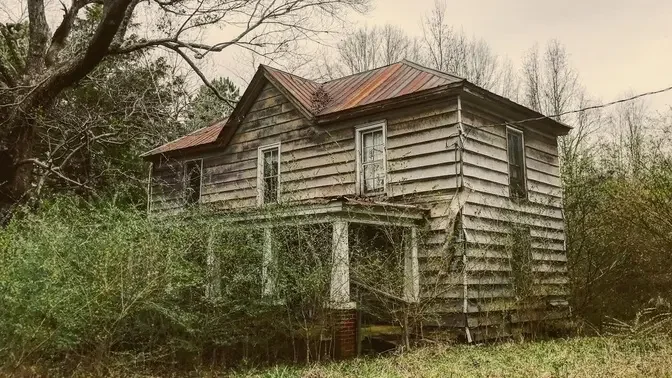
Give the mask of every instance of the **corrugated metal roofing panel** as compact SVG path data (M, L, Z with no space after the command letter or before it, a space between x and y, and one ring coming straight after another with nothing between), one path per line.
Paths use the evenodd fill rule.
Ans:
M268 66L262 67L277 84L311 115L318 116L354 109L360 106L367 105L461 81L461 78L423 67L407 61L402 61L394 64L322 83L318 83ZM225 123L221 121L213 125L166 144L145 154L152 155L214 142ZM322 91L326 96L326 101L319 104L314 103L318 91Z
M228 118L224 118L209 126L197 130L173 141L169 142L143 154L143 156L157 155L171 151L179 150L215 142L219 134L226 123Z

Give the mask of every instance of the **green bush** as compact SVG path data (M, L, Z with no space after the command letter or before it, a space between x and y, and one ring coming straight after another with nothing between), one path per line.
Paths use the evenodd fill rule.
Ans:
M184 217L149 218L142 212L108 206L81 206L61 199L44 206L38 213L18 214L7 228L0 231L0 365L15 366L39 359L66 361L70 357L85 357L101 360L113 354L126 353L152 360L177 362L215 356L220 359L249 357L256 348L268 352L278 349L269 347L279 338L292 339L306 325L299 322L295 311L288 311L288 306L303 307L298 313L310 313L312 322L317 314L308 307L323 308L325 285L324 274L311 276L306 268L298 256L280 270L286 271L293 265L295 275L285 274L278 284L282 298L267 299L261 296L261 242L257 232L216 223L205 215L189 214ZM208 259L217 256L219 289L215 295L206 295L213 274L208 268ZM222 353L228 347L238 355Z

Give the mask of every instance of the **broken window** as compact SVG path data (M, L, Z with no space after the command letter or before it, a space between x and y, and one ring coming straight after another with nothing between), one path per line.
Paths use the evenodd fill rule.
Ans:
M526 184L524 160L524 154L523 133L520 131L512 129L507 129L507 145L508 155L509 177L509 188L511 198L520 199L526 198Z
M258 179L259 195L258 199L259 205L264 204L277 203L279 198L280 159L280 144L271 146L263 147L259 148Z
M187 205L198 203L200 201L201 193L202 167L202 160L194 160L186 162L185 168L185 185L186 191L185 195Z
M360 194L382 193L385 189L386 166L385 157L385 135L384 124L380 124L363 128L357 130L357 134L358 140L357 144L358 148L358 187Z

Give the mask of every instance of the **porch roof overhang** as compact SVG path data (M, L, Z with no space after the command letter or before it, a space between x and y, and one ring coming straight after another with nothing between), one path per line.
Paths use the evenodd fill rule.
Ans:
M267 227L325 223L337 220L344 220L348 222L409 227L422 225L429 214L429 210L413 205L383 202L368 200L363 200L346 197L336 197L285 203L273 206L235 211L217 211L216 213L225 215L224 222L234 225L240 225L256 227Z

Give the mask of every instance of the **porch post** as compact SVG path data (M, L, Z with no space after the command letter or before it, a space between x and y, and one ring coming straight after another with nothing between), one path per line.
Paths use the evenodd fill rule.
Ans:
M417 227L411 227L409 233L410 239L406 245L404 251L404 258L405 262L404 267L404 300L411 302L419 302L419 293L420 289L419 280L418 246Z
M348 231L349 225L347 221L337 220L332 223L333 228L332 241L332 264L330 288L330 304L334 315L335 347L334 351L336 359L348 359L356 356L358 348L357 341L357 316L356 303L350 301L350 295L349 254Z
M272 227L264 227L262 266L262 296L272 296L275 291L275 257L273 252L272 233Z
M215 251L215 241L218 228L217 226L212 226L209 231L207 245L206 256L207 276L206 293L206 298L213 298L218 297L221 293L221 277L219 255L218 257Z
M333 221L332 250L332 263L330 293L330 299L331 305L337 308L347 307L350 301L349 255L348 230L348 222L340 220Z

